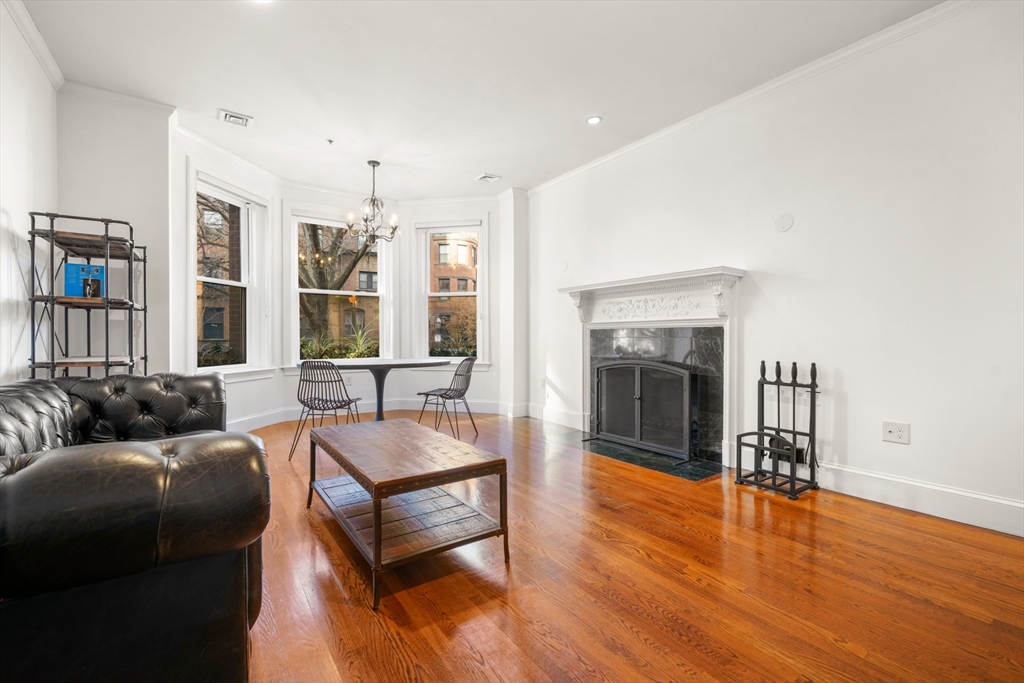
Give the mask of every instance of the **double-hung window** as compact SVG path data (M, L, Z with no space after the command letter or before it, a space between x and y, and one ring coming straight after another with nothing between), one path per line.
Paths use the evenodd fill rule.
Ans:
M212 187L202 185L197 188L196 262L197 272L197 367L237 365L246 364L248 355L247 331L248 327L247 312L250 306L249 253L249 236L252 206L245 201Z
M428 313L428 347L430 356L476 356L478 343L477 332L478 308L477 294L478 268L476 262L476 253L479 243L479 231L452 232L430 231L427 235L428 290L427 295Z
M377 290L378 262L377 247L364 239L351 236L345 227L319 219L317 223L296 221L299 322L299 347L301 359L322 358L378 357L380 345L379 296Z

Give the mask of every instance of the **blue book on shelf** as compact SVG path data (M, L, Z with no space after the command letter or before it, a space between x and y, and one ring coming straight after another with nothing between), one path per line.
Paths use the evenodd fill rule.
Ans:
M100 298L105 297L105 287L104 266L99 265L65 264L65 277L64 296L70 296Z

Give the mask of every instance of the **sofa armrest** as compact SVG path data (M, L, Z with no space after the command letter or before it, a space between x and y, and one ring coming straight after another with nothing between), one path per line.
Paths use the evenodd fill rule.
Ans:
M153 441L84 445L26 454L0 457L0 598L16 597L109 579L169 564L245 548L259 538L269 520L270 494L263 442L257 437L242 433L214 433Z

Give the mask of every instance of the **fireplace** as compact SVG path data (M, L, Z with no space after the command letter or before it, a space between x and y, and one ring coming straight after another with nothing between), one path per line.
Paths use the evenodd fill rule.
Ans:
M720 267L559 289L571 297L583 326L583 428L597 438L631 444L684 459L704 459L732 466L735 407L730 405L734 323L729 314L734 305L733 288L746 272L735 268Z
M593 327L589 330L591 406L591 433L600 438L636 446L686 459L693 457L722 463L723 413L723 329L719 327L693 327L678 325L670 327Z
M691 427L689 418L690 375L687 371L658 363L627 361L614 361L594 366L597 410L594 414L593 434L602 438L685 458L689 458Z

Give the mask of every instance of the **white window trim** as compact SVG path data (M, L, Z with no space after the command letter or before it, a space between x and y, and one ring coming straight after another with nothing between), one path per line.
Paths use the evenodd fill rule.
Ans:
M416 237L416 270L417 284L415 313L413 317L414 331L412 337L416 357L429 358L428 317L428 299L432 296L460 297L473 296L477 301L477 362L474 368L487 368L490 363L489 313L490 309L489 269L489 215L485 214L445 218L425 218L414 221L413 226ZM434 233L478 232L477 257L477 287L475 292L462 292L454 291L442 293L430 292L429 249L429 236ZM462 357L451 357L454 362Z
M187 186L185 196L188 203L186 208L188 273L187 284L190 315L186 321L187 339L187 366L191 373L216 371L228 374L265 370L268 365L270 318L262 312L270 306L269 283L268 278L254 279L254 273L267 273L266 253L263 245L267 240L257 238L268 233L270 200L247 191L206 172L197 166L191 157L186 157ZM234 202L240 200L260 210L249 210L242 248L243 269L246 279L246 364L198 367L197 284L200 280L196 269L197 229L198 214L197 205L198 191ZM240 286L234 281L222 281L210 278L201 278L205 281Z
M393 255L391 243L381 241L377 243L378 271L376 292L340 290L299 289L297 264L298 256L298 222L311 223L345 228L347 211L334 207L290 201L284 201L282 208L285 227L282 231L285 242L282 253L286 255L284 274L288 287L285 303L284 319L288 324L283 327L282 347L287 364L281 367L286 369L294 368L300 363L298 334L300 317L299 292L306 293L346 296L356 296L377 297L379 304L380 358L393 358L394 341L393 298L388 284L390 280L388 276Z

